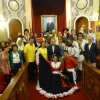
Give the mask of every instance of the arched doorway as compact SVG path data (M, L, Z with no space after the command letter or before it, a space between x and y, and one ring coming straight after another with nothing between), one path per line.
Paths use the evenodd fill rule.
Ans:
M84 29L87 34L88 32L88 19L85 17L79 17L76 21L76 33L78 34L81 29Z
M16 41L17 37L18 37L18 33L22 33L22 25L20 21L18 19L14 18L15 19L11 19L9 23L9 36L14 40L12 41Z

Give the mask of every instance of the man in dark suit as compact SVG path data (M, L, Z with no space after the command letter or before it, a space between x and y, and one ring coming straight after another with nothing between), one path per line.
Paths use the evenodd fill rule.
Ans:
M95 67L96 67L96 58L99 53L99 48L98 50L97 44L93 43L93 38L94 37L90 36L88 38L88 42L90 43L85 44L85 57L86 61L87 61L92 65Z
M47 48L48 58L48 60L52 60L52 57L54 54L57 55L59 61L60 51L60 49L58 45L55 44L55 40L53 39L51 39L50 44Z
M54 28L54 24L51 20L51 18L48 18L47 29L47 31L48 29L51 34L52 32L52 31Z

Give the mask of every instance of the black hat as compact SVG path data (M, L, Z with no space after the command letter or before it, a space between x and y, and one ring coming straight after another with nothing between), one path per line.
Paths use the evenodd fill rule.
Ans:
M69 29L68 28L64 28L62 31L64 32L64 30L69 31Z

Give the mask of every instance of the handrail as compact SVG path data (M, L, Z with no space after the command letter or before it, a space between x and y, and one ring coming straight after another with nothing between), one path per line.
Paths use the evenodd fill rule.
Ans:
M16 76L13 77L11 81L2 94L0 98L0 100L7 100L11 94L14 90L17 85L18 84L20 83L18 83L21 78L22 77L24 72L25 72L26 69L27 71L27 65L26 65L22 67L16 75Z
M83 67L86 67L87 66L95 72L96 72L96 74L100 75L100 70L96 68L90 64L86 61L84 59L83 63L85 66Z

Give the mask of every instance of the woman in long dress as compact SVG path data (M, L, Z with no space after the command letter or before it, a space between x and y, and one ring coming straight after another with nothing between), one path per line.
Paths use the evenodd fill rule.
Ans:
M39 80L36 87L36 90L40 92L39 93L43 95L48 98L55 98L62 97L73 94L74 92L75 91L79 89L77 86L71 87L68 86L66 80L64 80L65 76L61 73L61 70L63 70L63 67L60 61L59 63L57 60L57 56L55 54L53 57L53 61L46 61L42 55L40 53L39 55Z
M0 68L2 72L2 73L7 74L11 73L10 72L10 68L9 57L9 52L8 54L10 47L9 46L5 46L4 49L4 51L0 52Z

